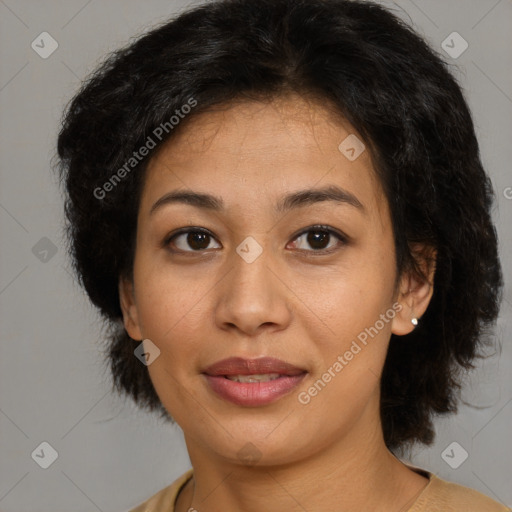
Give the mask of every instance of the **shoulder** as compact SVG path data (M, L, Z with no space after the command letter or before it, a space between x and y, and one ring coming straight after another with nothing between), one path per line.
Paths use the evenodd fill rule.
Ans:
M163 489L143 503L128 512L174 512L174 509L176 498L180 490L182 489L192 476L193 470L191 469L182 475L171 484Z
M473 489L461 485L446 481L432 474L429 474L430 481L408 512L510 512L512 509Z

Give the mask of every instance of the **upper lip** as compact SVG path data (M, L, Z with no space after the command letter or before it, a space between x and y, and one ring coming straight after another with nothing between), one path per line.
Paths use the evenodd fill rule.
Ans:
M221 360L207 367L203 373L212 376L250 375L276 373L290 376L299 375L306 372L304 370L284 361L275 358L267 357L263 357L255 359L247 359L239 357L233 357Z

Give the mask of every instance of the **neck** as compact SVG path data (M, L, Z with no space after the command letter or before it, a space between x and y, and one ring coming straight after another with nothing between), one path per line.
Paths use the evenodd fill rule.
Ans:
M343 437L307 458L287 464L273 465L248 465L227 461L186 439L190 457L194 470L193 480L179 496L176 512L184 512L190 510L201 512L215 512L237 510L248 512L281 512L285 510L316 512L331 510L338 512L352 512L356 510L371 510L377 512L393 510L408 510L415 498L428 483L426 478L414 472L397 459L385 446L379 418L370 421L364 417Z

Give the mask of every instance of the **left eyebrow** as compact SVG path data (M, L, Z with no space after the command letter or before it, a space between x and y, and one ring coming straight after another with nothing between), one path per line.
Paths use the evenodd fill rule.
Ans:
M289 194L281 198L275 206L276 213L283 213L289 210L314 204L327 201L331 201L350 205L364 212L365 208L358 198L350 192L335 185L331 185L321 188L300 190ZM172 191L159 198L152 206L149 213L151 215L157 210L166 205L176 203L188 204L195 207L209 210L219 212L225 209L225 205L223 199L209 194L186 191Z
M363 211L365 210L363 205L355 195L346 190L334 185L330 185L322 188L312 189L308 189L297 191L282 198L275 207L277 212L282 213L295 208L306 206L321 202L330 201L347 204Z

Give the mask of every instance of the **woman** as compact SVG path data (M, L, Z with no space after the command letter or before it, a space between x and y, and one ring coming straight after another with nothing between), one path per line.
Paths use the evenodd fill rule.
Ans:
M498 315L502 281L495 230L489 217L493 191L481 164L471 116L460 89L439 58L418 35L383 8L370 2L335 0L223 0L196 7L111 56L69 105L58 142L73 260L84 289L112 327L110 359L115 385L142 406L178 423L183 430L193 469L133 511L320 511L504 511L508 508L473 490L444 481L429 472L403 463L395 454L415 443L433 442L432 415L456 411L459 369L469 367L485 341L483 331Z

